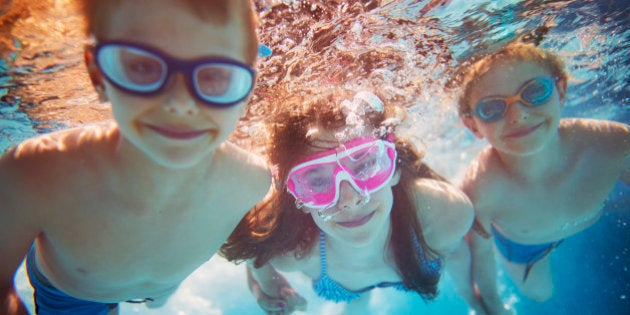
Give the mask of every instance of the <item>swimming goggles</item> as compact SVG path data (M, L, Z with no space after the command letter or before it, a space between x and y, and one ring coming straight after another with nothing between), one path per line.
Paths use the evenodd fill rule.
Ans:
M175 58L154 48L134 43L119 41L99 42L95 48L96 63L105 77L109 81L116 87L128 93L144 96L158 95L164 89L174 73L179 72L185 74L188 87L193 95L200 101L211 107L230 107L244 100L249 94L253 88L255 73L250 66L235 60L217 57L209 57L190 60L183 60Z
M510 97L492 96L481 99L476 105L473 111L474 115L486 122L494 122L500 120L504 115L508 106L516 102L520 102L525 105L531 107L538 107L544 105L549 100L553 93L554 86L554 82L551 78L545 77L537 77L525 83L516 94Z
M304 206L318 210L319 215L326 219L338 213L340 210L333 207L339 200L341 181L347 181L358 192L364 197L369 198L369 194L380 189L386 185L394 174L397 153L393 142L369 137L352 140L339 147L319 153L291 169L288 176L287 185L288 190L296 199L296 206L300 208Z

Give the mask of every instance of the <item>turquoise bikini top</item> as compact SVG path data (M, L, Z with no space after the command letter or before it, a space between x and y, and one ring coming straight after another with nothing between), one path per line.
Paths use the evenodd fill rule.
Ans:
M313 288L317 295L327 300L338 302L349 302L360 297L362 293L369 291L375 288L382 288L393 287L400 291L408 291L403 282L382 282L357 290L348 290L327 275L327 270L325 244L325 234L320 231L320 240L319 244L320 250L320 254L321 274L319 278L313 280L312 284ZM423 258L421 267L431 273L439 273L441 269L441 260L428 261ZM416 248L420 257L424 257L424 253L416 240Z

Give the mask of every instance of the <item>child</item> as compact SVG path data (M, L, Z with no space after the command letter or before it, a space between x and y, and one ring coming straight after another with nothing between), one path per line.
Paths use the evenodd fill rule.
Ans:
M304 99L297 97L288 101L270 124L269 160L277 169L277 185L270 198L244 218L220 252L231 260L251 259L248 269L249 286L264 312L289 314L295 310L304 310L306 302L291 287L277 269L284 271L301 271L313 280L313 289L322 298L336 302L345 302L354 307L369 300L369 293L376 287L416 292L426 300L435 298L445 256L459 246L472 221L473 211L469 200L462 192L445 181L421 161L422 157L411 142L394 134L394 106L383 109L377 95L364 91L358 93L352 101L342 101L338 95L305 94ZM299 105L309 103L299 110Z
M257 48L254 13L250 1L211 1L147 0L119 1L85 0L85 13L89 23L88 32L96 38L96 45L85 50L87 68L100 98L111 102L115 123L65 130L28 140L7 152L0 160L0 270L1 314L26 314L12 286L12 277L22 259L27 255L27 271L35 292L36 307L39 314L117 314L117 302L143 298L151 307L161 305L186 277L215 253L248 209L261 199L269 189L270 175L260 160L226 141L244 112L255 79L253 69Z
M493 245L498 249L505 270L524 296L543 302L553 295L552 273L548 255L566 238L591 226L601 215L602 206L614 187L625 189L630 181L630 132L627 125L609 121L586 119L561 119L560 114L567 93L567 76L562 63L557 57L530 44L512 43L498 51L480 59L468 66L463 79L463 92L459 102L459 112L464 124L479 138L486 138L490 146L481 153L471 165L463 182L463 188L472 200L476 210L476 223L470 235L472 258L472 278L480 293L487 312L495 314L504 311L497 292Z

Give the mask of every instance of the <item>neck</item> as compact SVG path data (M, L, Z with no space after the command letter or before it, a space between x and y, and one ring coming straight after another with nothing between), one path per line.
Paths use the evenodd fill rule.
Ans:
M391 228L391 221L387 220L374 237L369 242L363 243L359 246L343 240L331 237L326 237L327 248L329 254L342 259L341 261L348 262L353 265L359 266L368 264L372 265L376 262L386 261L388 246L390 240Z
M552 177L566 166L566 154L564 154L563 146L560 136L558 135L545 144L543 148L533 154L523 155L518 155L501 152L493 148L502 166L512 177L525 182L538 182L541 180Z
M192 187L199 187L200 183L203 179L207 179L211 163L201 163L197 166L185 168L169 168L159 164L152 160L143 152L123 137L119 135L114 152L115 165L119 165L117 175L118 181L122 186L126 182L131 182L130 187L120 186L131 190L131 194L138 194L146 199L159 204L165 199L169 199L174 195L178 194L182 191L188 191Z

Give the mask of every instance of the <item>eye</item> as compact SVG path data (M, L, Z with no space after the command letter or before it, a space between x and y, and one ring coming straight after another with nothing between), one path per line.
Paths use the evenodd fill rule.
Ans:
M506 104L504 100L500 99L486 99L488 100L483 100L479 102L475 108L475 113L476 111L478 117L484 120L495 120L503 116L505 110Z
M365 180L373 176L380 169L377 157L370 157L361 160L358 164L353 165L352 172L353 170L354 177L361 180Z
M318 176L314 176L310 177L307 179L308 185L312 191L321 192L326 191L330 188L332 184L332 180L330 177Z
M328 191L333 184L334 180L332 173L332 170L327 167L317 167L303 174L301 182L305 184L308 189L313 192L323 192Z
M553 84L550 80L542 79L537 79L530 84L523 90L521 94L521 98L535 105L539 105L546 102L552 94L553 88Z
M207 65L199 68L196 72L196 82L202 94L216 96L223 95L227 92L231 82L232 82L233 71L229 66L221 65Z
M151 84L161 80L164 70L163 64L157 59L149 55L127 51L120 51L120 58L122 67L128 80L134 83L142 85L147 84Z

